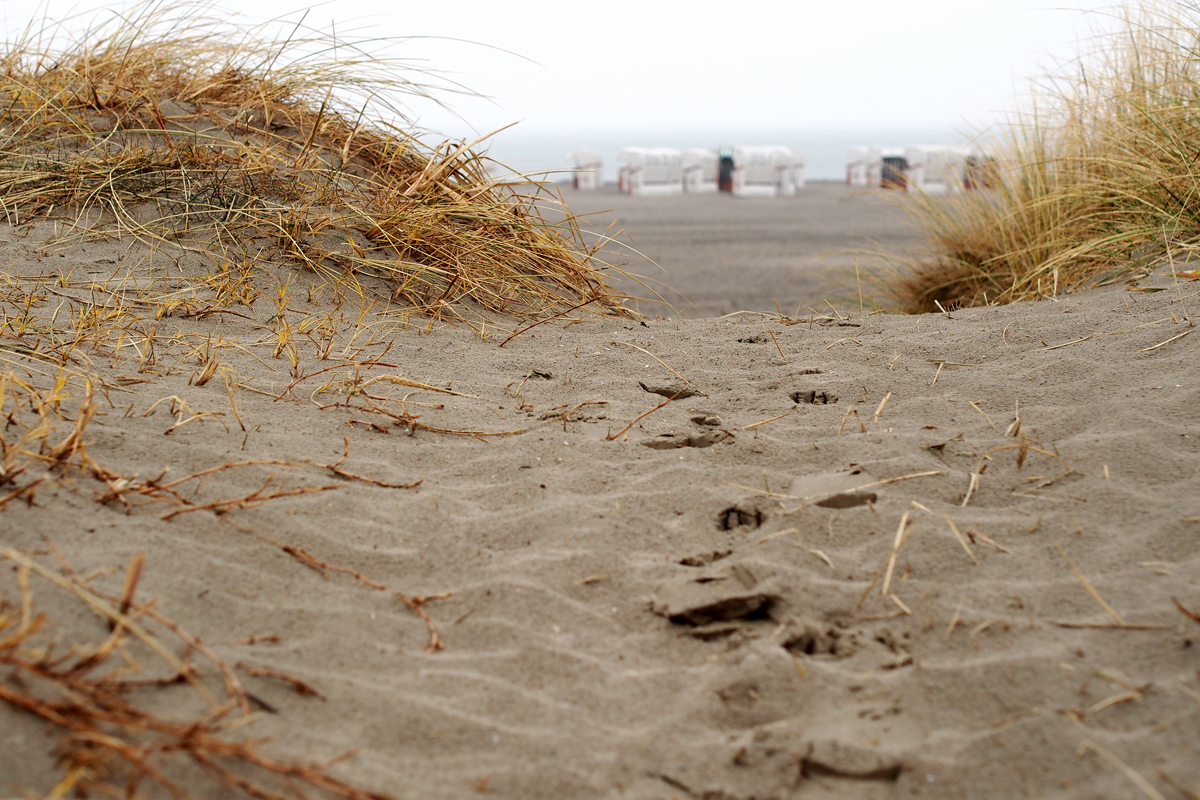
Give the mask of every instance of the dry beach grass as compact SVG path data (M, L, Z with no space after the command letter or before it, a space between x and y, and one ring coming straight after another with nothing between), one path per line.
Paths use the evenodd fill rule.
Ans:
M486 164L465 143L428 150L413 135L397 127L399 97L425 92L403 65L373 57L354 43L297 28L288 39L275 40L215 17L217 9L197 4L144 4L72 36L47 23L6 48L1 89L3 140L0 187L10 225L56 215L71 222L58 236L63 243L108 235L134 237L175 251L207 253L213 275L229 299L245 299L251 262L273 256L336 277L367 273L386 277L392 299L434 318L450 309L537 315L588 302L611 313L620 299L609 294L570 216L552 226L543 220L537 198L523 197L488 175Z
M947 308L1035 299L1125 276L1161 259L1190 260L1200 242L1197 190L1200 182L1194 145L1200 86L1195 57L1200 45L1200 11L1191 3L1157 2L1125 5L1093 18L1101 21L1080 56L1032 84L1033 97L991 135L985 147L998 156L998 188L994 191L964 193L954 202L922 197L909 206L916 224L929 236L937 255L905 264L891 276L897 303L908 312L937 311L936 302Z
M1200 796L1200 586L1200 370L1192 324L1199 284L1169 260L1149 261L1133 282L1067 293L1062 285L1037 302L898 316L859 307L695 320L631 318L603 286L571 224L539 224L535 206L471 175L469 154L416 156L402 133L389 145L329 112L327 83L253 106L291 126L246 128L219 93L175 117L144 84L105 88L128 106L74 111L3 156L31 180L3 194L10 216L0 246L0 797L234 797L788 798ZM129 185L78 166L87 157L150 170L161 204L134 203ZM811 210L813 227L854 226L878 200L851 194ZM203 161L257 152L253 191ZM406 228L397 204L384 219L358 209L419 187L403 213L438 229ZM332 165L349 140L392 159L342 171ZM483 210L464 223L460 196L478 190ZM15 104L22 119L51 119L49 105ZM79 57L55 81L83 87ZM38 186L54 201L11 201ZM50 159L70 186L33 167ZM89 137L124 118L121 137ZM201 117L223 130L206 141Z

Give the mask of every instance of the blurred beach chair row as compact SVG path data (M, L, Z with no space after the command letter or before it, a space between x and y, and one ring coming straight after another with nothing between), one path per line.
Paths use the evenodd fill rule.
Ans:
M724 191L739 197L791 197L805 184L803 155L789 148L780 146L729 146L716 149L693 148L689 149L628 147L617 152L619 191L638 196L653 196ZM593 150L577 150L568 155L575 164L573 184L577 189L588 190L601 188L602 154Z
M998 181L996 162L981 151L971 148L946 145L911 145L902 147L868 146L851 146L847 152L846 183L851 186L874 187L939 195L965 190L995 187Z

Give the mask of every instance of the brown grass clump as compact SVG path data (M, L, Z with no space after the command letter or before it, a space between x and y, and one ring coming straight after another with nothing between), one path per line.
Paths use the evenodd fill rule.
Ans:
M238 734L252 721L254 708L271 709L243 688L234 670L210 649L155 608L153 603L142 605L133 599L145 560L139 555L130 563L120 595L107 596L63 562L61 573L9 548L0 545L0 562L16 568L17 600L0 595L0 660L7 677L0 685L0 700L44 721L58 736L57 758L63 776L47 797L61 797L73 789L78 796L136 797L142 784L154 784L180 800L194 797L183 785L207 782L227 793L267 800L290 800L318 795L356 800L389 800L387 795L361 790L330 775L328 768L342 758L321 765L283 760L264 754L261 742ZM94 641L83 641L79 634L57 630L46 615L38 612L30 580L35 575L73 596L100 620ZM194 708L193 712L167 715L151 711L145 698L156 692L182 692L190 689L191 699L173 697L171 709ZM250 674L274 675L294 684L300 694L320 695L301 681L271 670L250 670Z
M1085 53L1036 87L1032 103L1004 127L990 151L999 156L997 190L965 192L950 200L918 197L908 205L918 226L929 236L935 256L904 265L890 284L900 307L909 312L938 311L937 302L946 308L1036 299L1118 277L1165 253L1200 246L1200 166L1194 145L1200 128L1200 61L1200 8L1183 2L1164 2L1141 7L1128 6L1107 18L1115 21L1112 31L1096 35Z
M427 148L404 126L402 97L429 93L399 61L376 58L354 43L299 27L285 40L214 17L219 10L210 5L146 3L73 36L63 23L43 23L0 51L0 200L9 224L20 225L40 217L69 218L75 230L64 238L131 235L160 247L168 244L207 253L219 270L233 263L281 257L325 274L373 274L388 279L393 299L429 316L500 313L538 316L585 303L592 312L624 313L573 219L551 224L538 207L547 197L527 196L488 175L484 161L466 143Z

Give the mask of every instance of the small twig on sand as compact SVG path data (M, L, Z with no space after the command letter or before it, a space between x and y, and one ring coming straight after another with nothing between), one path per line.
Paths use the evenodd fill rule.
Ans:
M48 476L43 475L33 481L29 484L14 490L0 497L0 510L9 502L27 493L31 493L36 487L49 480Z
M1180 612L1194 621L1200 624L1200 614L1190 610L1183 605L1178 599L1172 597L1172 601L1176 607Z
M628 342L616 341L612 341L612 344L624 345L639 351L649 356L685 383L691 384L693 383L680 373L668 365L658 357L641 347Z
M326 570L348 575L353 577L371 588L382 591L386 591L386 587L367 578L362 573L348 568L336 566L320 560L302 548L289 545L279 545L283 551L315 571L323 577Z
M1077 754L1081 756L1090 751L1098 755L1111 766L1121 772L1124 776L1138 787L1145 796L1151 800L1165 800L1164 796L1144 777L1118 757L1112 753L1089 740L1084 740L1078 747Z
M892 396L892 392L889 390L879 404L873 415L873 421L878 422L880 415Z
M1054 542L1054 546L1067 562L1073 574L1091 596L1115 622L1119 627L1125 627L1126 623L1114 609L1106 602L1069 555L1064 547L1058 542Z
M445 644L441 637L435 624L423 607L425 603L436 600L446 599L453 596L453 592L427 596L410 596L397 592L396 597L405 605L423 619L430 633L430 640L424 651L431 654L437 651L445 649Z
M949 527L971 560L977 567L980 563L968 544L965 538L949 515L944 515Z
M299 377L285 388L280 394L274 397L274 401L280 400L299 383L306 381L318 375L335 370L350 367L364 367L368 368L376 366L382 366L387 368L400 369L399 365L391 364L378 361L367 361L363 362L347 362L321 369L309 374Z
M310 487L264 494L262 494L271 481L270 477L261 488L248 495L237 499L215 501L199 505L185 506L166 513L159 517L165 521L181 514L204 510L210 510L217 514L222 514L234 509L254 506L270 500L339 489L339 486L322 486Z
M888 561L883 584L881 588L881 595L888 596L899 550L906 540L909 530L909 511L905 511L898 526L893 545Z
M917 478L941 475L940 471L934 470L908 474L869 483L847 489L840 493L848 495L859 493L865 490L894 483ZM782 510L782 514L786 516L812 506L829 495L822 494L811 497L795 508Z
M835 438L840 437L844 429L844 427L850 415L853 414L860 427L860 432L864 434L868 432L859 415L855 408L850 408L843 418L837 434Z
M963 507L967 506L977 487L980 473L977 471L973 471L970 475L970 481L967 493L966 494L961 505Z
M786 417L790 416L792 412L789 412L754 423L742 427L742 430L751 430Z
M662 403L647 411L635 418L627 425L615 434L610 432L605 438L605 441L612 441L617 439L626 433L638 422L642 419L658 410L668 405L684 392L680 391L668 398Z
M535 322L523 328L516 331L503 341L498 347L502 347L514 338L536 326L553 320L585 306L593 302L599 298L593 298L566 309L551 316Z
M1192 330L1188 330L1157 344L1147 348L1138 350L1137 352L1150 352L1191 334Z
M238 666L245 670L246 674L255 677L268 677L277 679L289 683L301 696L313 696L323 701L327 701L326 697L305 681L278 670L267 668L249 668L239 662Z

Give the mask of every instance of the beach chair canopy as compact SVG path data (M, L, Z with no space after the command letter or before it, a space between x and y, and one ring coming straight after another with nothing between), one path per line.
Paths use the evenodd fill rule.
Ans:
M599 151L590 149L577 149L568 154L569 157L577 168L588 168L597 169L603 166L603 159L602 155Z

